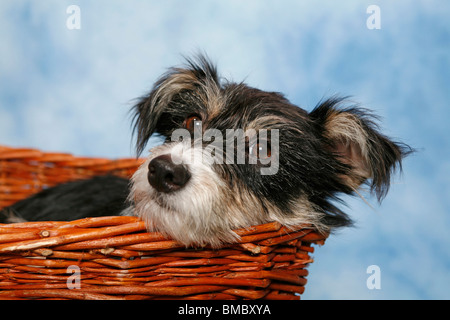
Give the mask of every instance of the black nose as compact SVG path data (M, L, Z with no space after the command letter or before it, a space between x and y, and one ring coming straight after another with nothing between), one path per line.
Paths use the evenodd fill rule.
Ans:
M178 190L184 187L190 178L191 175L185 166L181 164L174 164L171 159L171 156L168 154L159 156L150 161L149 165L148 178L149 183L158 191L168 193Z

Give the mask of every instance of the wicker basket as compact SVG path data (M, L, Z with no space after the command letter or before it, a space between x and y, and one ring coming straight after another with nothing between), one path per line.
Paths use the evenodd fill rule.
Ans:
M168 239L156 232L147 233L143 222L134 217L98 217L66 222L33 222L10 224L0 224L0 299L299 299L306 283L307 265L313 261L309 255L315 250L310 244L323 244L326 237L307 226L288 229L275 222L235 231L241 236L241 242L214 250L210 248L184 248L174 240ZM46 153L32 149L17 149L0 146L0 209L28 196L45 187L68 181L106 173L129 177L143 161L139 159L125 159L115 160L75 157L69 154Z

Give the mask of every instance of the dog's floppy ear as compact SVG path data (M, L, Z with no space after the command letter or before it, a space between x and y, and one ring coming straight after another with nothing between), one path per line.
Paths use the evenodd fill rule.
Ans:
M329 149L338 160L349 168L341 177L345 185L354 190L369 179L370 188L377 196L378 200L382 199L389 189L391 174L396 168L401 169L401 159L413 151L409 146L391 140L379 132L376 122L377 118L366 110L359 107L339 108L344 99L338 98L333 98L325 101L319 105L310 113L310 117L314 120L325 142L325 147Z
M205 55L198 55L195 60L186 59L187 61L186 66L181 68L172 68L157 81L148 95L141 98L131 111L134 113L133 121L134 125L134 133L137 133L136 149L137 155L141 154L152 134L156 132L164 134L158 126L161 116L165 113L174 115L178 112L176 103L173 103L182 92L189 92L197 89L208 80L219 82L215 66L213 66Z

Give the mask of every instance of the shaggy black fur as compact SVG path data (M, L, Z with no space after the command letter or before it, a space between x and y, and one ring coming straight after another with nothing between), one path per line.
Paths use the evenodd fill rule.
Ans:
M22 219L28 221L68 221L88 217L94 217L114 215L118 215L121 211L127 207L126 200L128 193L128 188L129 180L118 177L110 175L106 176L99 176L86 180L81 180L62 184L52 188L46 189L5 209L0 212L0 223L9 223L11 217Z

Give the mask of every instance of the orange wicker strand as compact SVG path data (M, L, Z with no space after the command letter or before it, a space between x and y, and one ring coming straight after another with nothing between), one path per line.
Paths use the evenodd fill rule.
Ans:
M192 300L207 299L299 299L305 289L308 263L314 262L310 255L314 250L311 244L323 244L328 235L318 232L308 225L285 227L276 222L234 230L241 237L237 243L225 245L220 248L187 248L157 232L147 232L144 223L134 216L89 218L66 222L55 221L0 224L0 299L88 299L97 300L186 299ZM68 181L104 174L112 174L129 178L142 163L143 159L112 159L76 157L66 153L48 153L33 149L0 147L0 209L47 187Z

